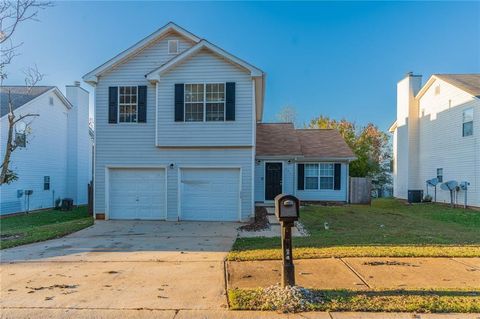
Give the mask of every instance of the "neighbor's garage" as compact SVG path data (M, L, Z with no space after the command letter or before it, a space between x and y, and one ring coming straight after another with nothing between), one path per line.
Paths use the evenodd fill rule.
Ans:
M180 198L179 202L180 206L180 220L186 220L211 221L238 221L240 208L240 169L236 168L182 168L180 171Z
M166 207L165 170L156 168L109 168L109 196L108 219L135 219L154 220L165 219L166 214L165 207Z

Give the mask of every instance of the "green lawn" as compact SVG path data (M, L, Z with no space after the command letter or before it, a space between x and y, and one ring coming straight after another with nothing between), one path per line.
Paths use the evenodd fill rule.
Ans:
M343 311L394 312L414 312L427 313L431 312L442 313L476 313L480 312L480 291L448 290L384 290L380 291L328 290L313 290L312 293L319 297L319 302L311 303L307 305L308 311ZM235 310L275 310L270 303L266 302L265 297L261 289L231 289L228 293L230 309Z
M396 257L437 256L449 257L458 256L469 257L480 256L480 211L459 208L453 209L444 205L430 204L422 204L408 205L402 201L391 199L378 199L373 201L371 206L363 205L332 206L328 207L311 205L302 209L300 219L312 236L293 239L294 251L294 257L299 258L381 256ZM235 243L228 257L232 260L281 259L280 238L238 238ZM329 225L329 230L323 229L326 221Z
M93 217L88 215L87 206L79 207L67 212L56 210L51 210L9 217L0 219L0 232L1 236L0 245L0 249L3 249L25 244L61 237L89 226L93 224Z

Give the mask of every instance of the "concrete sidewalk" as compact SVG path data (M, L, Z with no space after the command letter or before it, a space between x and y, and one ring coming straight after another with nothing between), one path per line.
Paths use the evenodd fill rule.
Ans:
M77 319L115 319L119 318L134 319L146 318L167 319L480 319L480 314L422 314L400 313L366 313L344 312L307 312L295 314L281 314L273 312L245 311L211 310L156 310L140 309L136 310L112 309L1 309L1 318L6 319L29 318L54 318Z
M445 288L452 289L459 288L464 289L473 288L480 289L480 258L324 258L322 259L307 259L295 261L296 280L298 285L310 288L329 289L432 289ZM244 262L228 262L228 288L247 288L266 287L280 282L281 276L281 261L248 261Z

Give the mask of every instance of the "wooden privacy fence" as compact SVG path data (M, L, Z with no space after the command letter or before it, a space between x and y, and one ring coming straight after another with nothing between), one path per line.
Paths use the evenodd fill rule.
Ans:
M370 178L360 177L350 177L350 204L371 204L371 190L372 186Z

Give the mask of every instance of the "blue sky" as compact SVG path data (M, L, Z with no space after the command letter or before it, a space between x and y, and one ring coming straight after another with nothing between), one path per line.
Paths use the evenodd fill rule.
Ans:
M424 82L433 73L480 73L480 2L196 2L86 2L59 2L39 14L39 22L27 22L19 28L14 41L24 43L20 50L21 54L9 68L8 84L23 84L23 78L20 70L35 63L45 76L42 84L59 86L63 91L65 85L80 79L83 75L170 21L172 21L260 68L267 73L265 121L274 121L279 110L286 105L296 107L301 123L321 114L340 119L344 117L360 124L371 122L386 130L395 118L396 83L409 71L424 75ZM83 83L91 92L91 87Z

